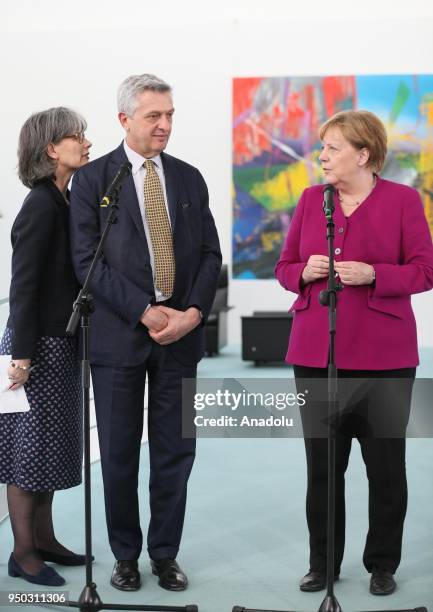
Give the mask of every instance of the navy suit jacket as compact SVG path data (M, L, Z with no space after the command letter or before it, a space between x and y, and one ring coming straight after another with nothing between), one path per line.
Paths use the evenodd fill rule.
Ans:
M73 269L70 252L69 231L69 209L62 194L52 180L45 180L37 185L27 194L22 207L14 222L11 234L13 251L12 258L12 277L10 289L10 315L7 326L13 328L12 345L12 358L23 359L35 357L38 341L41 336L66 337L66 328L79 287Z
M150 351L151 341L146 328L140 322L140 317L149 303L155 303L153 278L148 247L133 179L130 175L124 181L120 191L118 221L111 228L102 256L98 262L90 288L94 300L95 310L91 320L90 345L90 358L93 363L103 365L136 365L145 361ZM213 218L209 208L208 193L204 179L196 168L165 153L161 153L172 230L176 269L174 289L170 306L183 311L193 304L201 309L205 321L212 307L221 265L221 255L218 237ZM108 208L101 208L99 204L121 164L127 159L122 143L117 149L81 168L74 177L72 185L70 219L72 256L77 278L83 283L95 252L109 212ZM204 348L203 325L199 325L183 338L169 346L175 358L186 366L198 362L203 355Z

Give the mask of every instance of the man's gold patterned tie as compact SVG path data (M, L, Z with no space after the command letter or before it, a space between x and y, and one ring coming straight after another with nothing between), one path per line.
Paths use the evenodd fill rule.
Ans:
M144 182L144 190L145 212L151 240L154 257L155 273L155 285L163 294L167 298L171 297L173 292L175 273L175 264L172 234L161 184L152 160L146 160L145 164L146 170L146 176Z

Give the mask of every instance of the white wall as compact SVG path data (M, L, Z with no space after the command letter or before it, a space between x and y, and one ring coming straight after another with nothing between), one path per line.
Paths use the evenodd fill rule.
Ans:
M132 73L155 72L174 86L176 113L174 130L168 151L198 166L208 182L213 210L220 233L225 261L231 261L231 80L233 76L410 73L433 73L433 2L429 0L365 0L359 3L342 0L293 0L235 0L211 3L204 0L165 0L159 3L134 0L122 3L111 0L76 0L72 3L61 0L8 0L2 4L0 28L0 55L2 59L2 96L0 104L2 156L0 190L0 210L4 216L0 223L0 298L7 294L9 278L9 230L25 192L15 175L17 137L21 124L31 112L55 105L68 105L83 113L89 124L88 136L95 143L92 151L94 158L115 147L123 136L116 119L115 92L120 80ZM231 312L231 342L239 342L240 333L239 316L255 310L286 309L292 298L273 281L233 281L230 302L237 308ZM433 344L433 292L414 299L421 344Z

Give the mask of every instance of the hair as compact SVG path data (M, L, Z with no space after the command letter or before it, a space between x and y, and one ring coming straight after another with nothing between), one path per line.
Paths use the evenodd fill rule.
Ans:
M319 132L320 139L323 140L325 134L329 128L338 128L346 139L354 148L359 149L366 148L369 152L369 158L367 164L375 172L380 172L384 164L387 151L387 136L385 128L383 124L379 118L371 112L364 110L348 110L336 113L321 126Z
M144 74L140 75L133 75L126 78L121 84L118 89L117 98L118 111L125 113L128 117L132 117L138 105L137 95L145 91L150 91L162 93L168 92L172 92L171 86L161 79L151 74Z
M49 157L47 150L50 143L57 144L64 138L76 133L85 132L87 124L83 117L74 111L65 107L57 107L32 114L26 121L20 131L18 147L18 175L22 183L27 187L32 188L41 181L55 178L55 172L57 165L56 161Z

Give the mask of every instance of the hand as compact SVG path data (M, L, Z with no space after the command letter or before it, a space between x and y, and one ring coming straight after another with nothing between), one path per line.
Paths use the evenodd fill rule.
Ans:
M149 332L159 332L167 326L168 322L168 318L166 314L160 310L160 307L152 306L144 312L140 318L140 322L148 328Z
M329 260L328 256L320 255L311 255L302 273L302 279L305 284L316 281L316 280L328 277L329 271Z
M335 262L335 270L338 274L342 283L345 285L354 285L352 286L368 285L372 284L374 277L374 270L373 266L362 262L347 261Z
M156 332L149 332L149 334L154 341L161 345L167 345L175 342L186 335L200 323L201 319L198 309L194 307L190 307L185 312L164 306L156 306L155 308L157 309L168 318L168 324L162 331Z
M13 359L12 362L16 366L9 365L7 372L8 377L11 384L10 385L9 390L16 390L25 384L29 378L30 372L29 370L24 370L17 366L30 367L31 359Z

